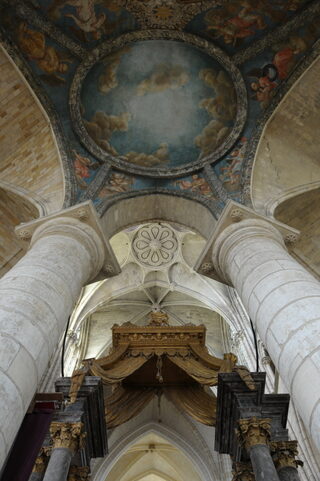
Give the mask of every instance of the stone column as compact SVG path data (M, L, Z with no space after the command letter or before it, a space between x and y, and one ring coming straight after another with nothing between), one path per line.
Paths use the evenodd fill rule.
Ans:
M232 481L255 481L255 479L251 463L236 463L233 471L232 472L233 476Z
M303 465L302 461L295 459L298 453L297 446L297 441L281 441L272 443L272 447L274 452L274 456L273 456L276 468L277 469L280 481L301 481L298 473L298 467Z
M113 268L115 274L118 269L117 263L101 230L98 218L90 202L43 219L23 225L17 233L26 242L31 240L29 251L0 281L0 466L2 465L42 377L65 329L68 317L84 285L101 271L108 261L107 270Z
M83 440L85 436L83 432L83 423L79 422L74 423L52 422L50 428L50 432L53 443L52 451L43 481L67 481L71 460L73 456L83 445Z
M212 258L217 277L235 287L263 343L293 398L294 403L316 445L320 450L320 283L296 261L288 253L286 246L297 237L297 232L285 225L258 215L249 209L230 202L222 215L208 244L207 253L213 245Z
M245 419L239 419L239 436L240 440L244 445L250 457L255 478L256 481L280 481L270 452L270 441L271 419L262 419L255 417Z

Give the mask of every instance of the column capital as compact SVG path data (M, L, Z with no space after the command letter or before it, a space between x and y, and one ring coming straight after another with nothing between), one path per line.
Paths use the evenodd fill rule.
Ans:
M290 467L296 468L303 465L303 462L295 459L298 454L297 444L298 445L296 440L292 441L280 441L271 443L271 449L273 456L274 461L277 471L283 468Z
M79 422L52 422L50 426L50 433L53 444L53 449L60 448L65 448L69 449L72 453L76 453L80 449L83 447L84 441L86 435L83 431L83 423Z
M33 221L21 224L15 228L16 234L25 246L30 248L40 239L47 236L56 235L64 235L69 236L84 244L90 250L93 260L93 271L92 278L96 277L100 271L103 277L110 277L119 274L121 270L108 240L105 236L100 223L100 220L91 201L87 201L82 203L60 211L48 216L37 219Z
M241 463L239 462L235 464L235 468L232 472L233 476L232 481L255 481L255 478L251 463Z
M37 457L35 461L35 463L33 467L32 472L37 473L44 473L48 462L51 450L51 447L47 446L49 447L43 447L41 448Z
M67 481L87 481L89 480L90 472L90 468L87 466L71 466L69 470Z
M222 252L222 248L225 250L235 242L239 240L241 236L249 238L255 236L260 237L271 238L285 247L292 246L299 238L299 231L284 224L278 221L256 213L251 209L229 199L208 241L206 246L196 264L194 269L198 272L208 276L223 283L232 284L226 273L224 262L225 252ZM207 268L210 264L211 269Z
M251 418L239 419L238 424L239 428L237 433L241 443L244 445L248 452L250 451L250 448L256 445L270 445L271 427L271 418L263 418L253 417Z

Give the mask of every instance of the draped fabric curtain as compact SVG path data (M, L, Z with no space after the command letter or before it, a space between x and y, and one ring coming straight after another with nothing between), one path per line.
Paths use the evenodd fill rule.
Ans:
M105 407L106 421L108 429L112 429L128 421L140 413L147 405L157 393L154 388L133 388L118 386L110 396L105 399Z
M160 393L162 393L179 409L185 412L197 421L210 426L214 426L216 421L216 407L217 401L215 395L208 389L195 384L193 385L178 387L165 387L160 390L157 388L135 388L118 386L110 396L105 399L106 411L106 420L108 429L112 429L128 421L140 413L149 403L152 399Z
M169 387L164 389L164 393L168 399L176 405L181 410L185 412L197 421L203 424L211 426L215 426L216 420L216 412L217 400L215 395L211 392L209 388L203 388L197 384L186 387Z
M194 379L199 383L203 385L216 385L218 381L218 372L205 366L192 357L183 357L175 356L170 358L170 360Z

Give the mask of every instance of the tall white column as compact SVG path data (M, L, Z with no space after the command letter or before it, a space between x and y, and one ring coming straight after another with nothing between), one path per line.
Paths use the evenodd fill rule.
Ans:
M83 286L97 275L104 265L109 252L109 260L117 271L117 266L99 227L99 221L91 205L87 203L81 208L68 209L57 215L25 225L20 230L20 236L26 239L32 235L30 248L26 255L0 280L0 467L4 461L27 409L65 328L68 316L71 312ZM79 213L84 222L73 216Z
M248 209L229 203L211 239L211 247L213 244L212 260L220 279L234 286L239 295L274 363L293 398L296 407L319 450L320 448L320 283L288 254L283 237L291 239L297 234L282 224L275 222L269 222Z

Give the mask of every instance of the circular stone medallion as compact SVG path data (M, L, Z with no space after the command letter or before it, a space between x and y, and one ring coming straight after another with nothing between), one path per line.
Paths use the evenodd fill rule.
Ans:
M241 74L221 50L194 36L177 32L156 31L152 32L137 32L120 37L114 44L103 45L96 56L91 55L80 65L73 82L70 101L73 125L83 143L93 155L121 169L144 175L165 177L184 174L221 157L232 145L240 135L246 116L246 91Z
M137 260L143 265L150 268L159 268L164 267L173 262L176 256L178 248L178 240L173 230L167 224L149 224L139 229L135 235L132 242L132 251Z

